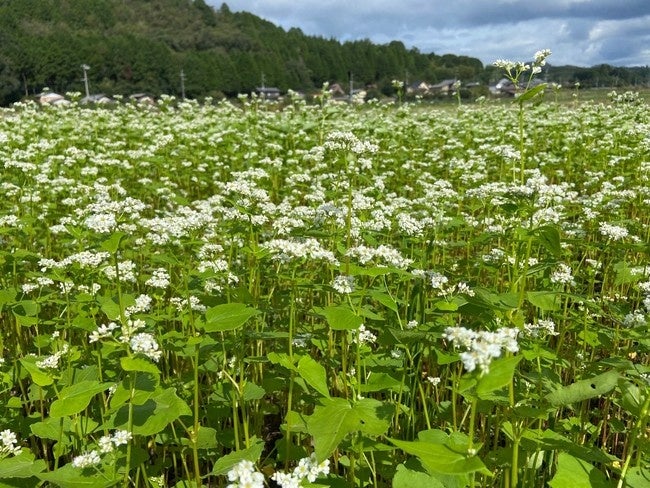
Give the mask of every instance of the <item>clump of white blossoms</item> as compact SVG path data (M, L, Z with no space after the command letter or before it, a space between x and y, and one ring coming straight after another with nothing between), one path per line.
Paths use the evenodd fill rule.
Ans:
M366 328L362 323L357 330L352 330L353 342L361 344L367 343L371 344L375 342L378 337L370 331L366 329Z
M95 466L101 463L101 458L99 454L95 449L75 457L72 462L72 466L76 468L85 468Z
M492 63L493 65L504 70L505 72L505 76L516 86L518 86L522 73L531 72L527 82L529 83L533 76L541 72L543 67L546 63L546 59L552 54L550 49L544 49L536 52L534 56L534 60L532 65L524 63L520 61L513 61L505 59L498 59Z
M354 277L347 275L339 275L334 278L332 284L332 288L339 293L344 294L348 294L352 293L355 289Z
M470 372L474 371L477 367L484 373L489 372L489 367L491 360L500 357L504 348L508 351L514 353L518 352L519 348L517 341L519 329L513 328L501 328L494 332L486 331L475 331L461 327L447 327L443 336L443 338L453 342L455 347L462 347L467 349L459 355L466 370Z
M609 239L616 241L621 240L628 237L629 233L627 229L623 227L609 224L607 223L600 223L599 230L601 234Z
M572 268L566 264L560 263L556 269L551 273L550 279L551 283L565 285L571 287L575 286L576 283L572 275Z
M171 281L170 276L165 268L157 268L152 272L152 276L144 283L147 285L156 288L165 289L169 286Z
M387 245L381 245L376 248L369 247L362 245L349 248L346 253L346 256L355 257L358 259L361 264L365 264L374 259L378 266L390 266L401 269L405 269L412 264L413 260L408 258L404 258L399 251Z
M98 450L90 450L74 458L72 462L72 466L78 468L84 468L99 465L102 461L100 454L105 454L112 453L117 447L128 444L132 437L132 433L125 430L117 430L111 435L106 435L101 437L98 442Z
M231 483L227 484L227 488L264 488L264 475L257 471L253 462L246 460L242 460L231 469L227 474L228 479Z
M626 314L623 320L623 326L630 328L638 327L646 325L647 321L646 319L646 315L643 311L639 310L635 310L634 312Z
M524 330L528 336L536 338L539 337L544 337L550 335L554 336L560 334L556 330L556 325L552 319L541 319L534 323L528 323L524 324Z
M302 458L292 473L275 472L270 478L277 483L282 488L296 488L300 487L303 480L307 479L309 483L314 483L319 476L329 474L330 470L330 461L328 460L318 463L314 453L310 457Z
M41 369L58 369L60 361L63 356L68 353L69 349L69 345L66 343L64 343L60 350L49 356L48 356L41 360L36 362L36 366Z
M162 351L159 350L159 346L154 336L148 333L138 333L130 339L129 344L133 352L137 354L142 354L157 362L162 357Z
M117 430L111 435L102 436L98 441L98 445L101 453L108 453L113 452L114 448L118 447L122 445L126 445L132 438L132 433L128 431L124 430Z
M16 434L7 428L6 430L0 432L0 459L4 458L11 454L18 455L22 452L22 448L18 446L18 442Z
M117 342L128 344L132 352L136 354L142 354L156 362L162 357L162 352L156 339L151 333L145 332L138 332L146 327L146 323L142 319L132 320L128 319L126 323L120 327L116 323L112 322L106 325L101 325L94 331L90 334L89 341L91 343L100 341L102 339L111 339ZM116 337L113 336L113 332L119 329L120 335Z

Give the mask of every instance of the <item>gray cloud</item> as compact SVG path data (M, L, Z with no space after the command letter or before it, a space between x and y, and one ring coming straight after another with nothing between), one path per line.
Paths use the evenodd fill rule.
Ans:
M604 63L623 66L650 65L650 0L551 0L541 1L519 0L403 0L399 2L391 0L231 0L226 2L233 11L248 11L285 28L297 27L307 34L346 41L367 38L377 43L386 43L392 40L401 40L409 47L417 47L421 52L451 53L478 57L485 65L499 58L527 61L537 49L549 48L554 52L548 62L557 65L568 64L587 66ZM222 2L211 1L217 8Z

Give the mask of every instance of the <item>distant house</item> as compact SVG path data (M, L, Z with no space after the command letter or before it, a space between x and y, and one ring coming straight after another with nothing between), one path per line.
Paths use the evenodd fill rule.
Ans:
M116 102L111 98L103 94L94 94L83 98L80 101L81 104L108 104Z
M146 93L136 93L129 96L129 99L137 103L142 104L149 105L153 105L155 104L155 100L153 96Z
M511 80L506 78L502 78L494 85L490 87L490 91L493 95L502 96L515 96L519 90L523 91L523 86L520 85L518 90ZM538 85L543 83L543 80L533 79L528 83L528 88L532 88Z
M47 91L37 95L38 100L41 105L63 105L71 103L69 100L65 99L65 97L57 93Z
M269 100L277 100L280 96L280 89L276 87L256 87L255 91L257 95L261 98Z
M430 91L434 93L443 94L445 95L450 94L455 90L455 86L459 80L455 79L446 79L440 82L430 86Z
M415 94L424 95L429 93L431 89L432 85L425 81L417 81L410 84L407 88L407 94Z
M329 86L329 90L330 94L334 97L341 96L345 96L347 95L345 91L341 86L339 83L335 83Z

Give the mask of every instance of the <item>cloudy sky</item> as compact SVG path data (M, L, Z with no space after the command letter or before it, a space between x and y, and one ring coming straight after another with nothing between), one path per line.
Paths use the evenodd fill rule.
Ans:
M603 63L619 66L650 66L650 0L225 0L232 11L249 11L284 28L299 27L305 34L337 39L343 41L367 38L381 44L400 39L408 48L415 47L425 53L466 55L479 58L485 65L499 58L528 61L538 49L550 48L553 53L548 62L554 65L592 66ZM218 8L222 0L208 0Z

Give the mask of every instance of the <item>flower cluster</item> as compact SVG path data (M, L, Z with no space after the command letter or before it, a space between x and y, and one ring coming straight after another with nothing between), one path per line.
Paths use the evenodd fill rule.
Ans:
M319 476L329 474L330 470L330 461L328 460L318 463L314 453L310 457L302 458L292 473L288 474L287 473L277 472L272 475L271 479L277 483L282 488L296 488L300 487L303 480L307 479L309 483L314 483Z
M115 448L122 445L126 445L132 438L132 433L125 430L117 430L111 435L102 436L98 441L98 445L100 453L108 453L113 452Z
M550 336L554 336L560 334L556 330L556 326L555 322L551 319L540 319L535 323L528 323L524 324L524 330L527 335L534 338L541 337Z
M227 488L264 488L264 475L257 471L253 462L246 460L242 460L231 469L227 474L228 479L231 483L227 484Z
M366 328L362 323L357 330L352 330L353 339L351 340L355 343L364 344L366 343L371 344L377 340L377 336L370 331L366 329Z
M6 430L0 432L0 460L10 454L18 455L22 452L22 448L18 446L18 442L16 434L7 428Z
M98 465L102 462L102 458L99 454L105 454L112 453L118 446L125 445L132 439L132 435L130 432L123 430L117 430L111 435L106 435L101 437L98 442L98 449L93 449L75 457L72 461L72 466L81 469Z
M519 330L515 328L501 328L494 332L488 331L481 331L477 332L463 327L447 327L442 337L454 343L454 347L462 347L468 350L461 353L460 356L466 370L470 372L474 371L477 367L484 373L489 372L489 365L492 360L501 356L503 347L508 351L514 353L518 352L519 348L517 341Z
M146 327L146 323L140 319L134 320L128 319L125 325L119 326L113 321L106 325L101 325L89 335L89 343L97 342L102 339L111 338L121 343L128 344L132 352L136 354L142 354L156 362L162 357L162 352L156 339L151 333L143 332L138 332ZM113 332L119 329L120 333L117 337L113 337Z
M576 283L572 275L572 271L571 267L565 264L560 263L556 269L552 272L550 277L550 281L555 284L565 285L571 287L575 286Z
M529 81L535 74L539 74L546 63L546 58L551 55L551 51L547 49L536 51L532 65L524 63L520 61L513 61L505 59L498 59L494 61L493 65L504 70L506 77L516 85L517 85L520 80L521 75L526 72L530 71L530 76Z
M332 283L332 287L339 293L344 294L348 294L352 293L355 289L354 277L347 275L339 275L335 277Z
M36 362L36 366L41 369L58 369L60 361L63 356L68 353L69 349L69 345L65 342L61 348L62 349L49 356L48 356L41 360Z

